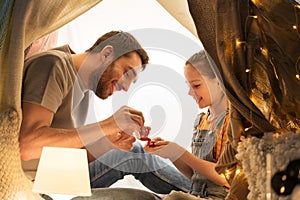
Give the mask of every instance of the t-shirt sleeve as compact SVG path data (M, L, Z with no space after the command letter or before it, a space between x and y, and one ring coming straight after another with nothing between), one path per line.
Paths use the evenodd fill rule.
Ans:
M23 80L22 91L22 101L33 103L40 105L54 112L55 113L61 104L65 94L64 81L63 73L61 71L61 67L58 67L63 63L55 56L46 55L38 59L28 60L25 64L25 68Z

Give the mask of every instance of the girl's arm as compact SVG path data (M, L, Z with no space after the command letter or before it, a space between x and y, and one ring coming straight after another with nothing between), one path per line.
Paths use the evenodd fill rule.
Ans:
M154 146L152 147L146 146L144 151L158 155L164 158L170 159L177 168L179 170L185 175L189 178L191 178L193 174L193 170L195 170L203 176L219 185L224 186L228 186L226 179L215 171L215 163L204 160L197 157L179 145L173 142L165 141L160 138L153 138Z
M174 166L182 173L187 177L190 179L192 178L193 173L193 169L183 161L181 160L183 159L178 158L180 159L178 159L174 161L173 162Z
M204 160L199 158L191 153L187 151L185 151L179 159L174 162L178 162L177 161L184 163L190 167L191 168L195 170L199 173L204 176L208 179L217 184L223 186L228 186L228 184L224 176L219 175L215 170L215 163Z

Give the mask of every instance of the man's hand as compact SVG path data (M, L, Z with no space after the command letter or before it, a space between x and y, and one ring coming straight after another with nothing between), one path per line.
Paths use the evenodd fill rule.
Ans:
M118 133L107 136L111 143L113 148L116 148L125 151L129 152L133 148L133 144L136 140L137 139L133 136L126 134L128 133L122 132L120 133Z
M133 142L134 143L136 139L134 137L123 132L119 133L117 133L108 135L101 138L97 141L93 143L86 146L86 148L88 151L88 158L89 162L93 161L94 160L105 153L113 149L117 149L128 152L132 150L133 146Z
M120 132L124 132L130 135L134 132L136 132L140 131L140 127L144 125L144 118L142 112L139 111L134 109L127 106L123 106L110 117L100 123L101 128L104 130L104 134L107 135L114 134ZM109 127L110 128L105 128L105 127Z

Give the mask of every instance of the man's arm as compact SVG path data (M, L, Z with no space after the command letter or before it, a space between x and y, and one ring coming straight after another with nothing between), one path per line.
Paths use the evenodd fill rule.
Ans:
M129 151L132 144L136 139L132 136L120 131L119 125L126 128L126 123L128 128L127 132L132 132L133 129L137 129L143 122L143 118L139 112L127 107L123 107L112 116L102 121L76 129L74 128L70 129L52 128L51 124L54 116L53 112L40 105L24 102L22 104L23 117L19 139L20 143L21 158L24 160L28 160L40 158L43 146L78 148L84 148L88 143L92 143L103 138L104 135L107 141L113 144L106 144L106 150L113 148L118 148ZM118 119L118 125L116 122Z
M42 147L45 146L66 147L81 148L84 146L80 139L75 128L73 129L59 129L50 127L54 114L53 112L39 105L31 103L23 102L22 105L23 118L22 121L20 135L20 144L21 158L24 160L29 160L41 157Z

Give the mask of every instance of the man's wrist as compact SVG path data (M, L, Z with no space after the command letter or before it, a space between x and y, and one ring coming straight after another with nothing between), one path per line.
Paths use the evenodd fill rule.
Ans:
M100 139L105 136L104 132L100 124L96 123L91 124L87 125L77 128L77 132L80 138L80 139L84 145L85 146L90 144Z
M104 136L105 135L109 135L120 132L121 131L118 126L114 123L112 123L110 118L108 118L104 120L98 122L98 125L101 130Z

